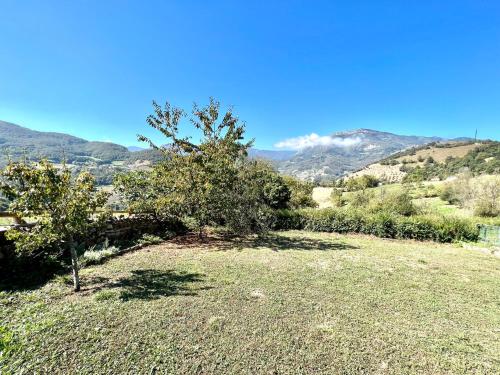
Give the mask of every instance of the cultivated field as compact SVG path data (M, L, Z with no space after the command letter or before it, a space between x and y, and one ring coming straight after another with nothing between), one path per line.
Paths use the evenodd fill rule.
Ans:
M500 372L500 264L497 258L452 245L376 239L371 237L299 232L272 233L268 238L226 241L213 239L205 243L186 237L117 257L104 264L82 270L83 292L72 294L63 276L39 289L0 294L0 343L7 354L0 362L5 373L94 374L109 373L132 374L194 373L201 374L354 374L365 373L492 374Z

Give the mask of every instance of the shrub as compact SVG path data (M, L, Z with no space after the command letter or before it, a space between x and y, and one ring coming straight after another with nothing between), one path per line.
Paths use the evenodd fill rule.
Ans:
M374 193L372 191L368 190L361 190L355 192L351 194L349 198L348 198L350 206L356 208L367 207L370 202L374 197Z
M345 187L346 191L356 191L365 189L378 186L379 182L380 182L379 179L374 176L370 175L361 175L363 176L349 178L345 183Z
M400 162L396 159L386 159L379 162L381 163L379 164L384 165L390 165L392 166L400 164Z
M392 214L388 212L367 213L359 210L326 208L328 209L314 210L308 209L291 211L283 210L277 212L277 219L274 229L282 230L301 229L316 231L346 233L350 232L374 235L378 237L423 240L431 240L439 242L470 241L478 241L478 228L470 220L437 216L412 216L408 217Z
M385 212L408 216L417 214L418 210L414 203L413 204L412 198L407 190L388 191L382 190L375 198L370 201L368 205L368 209L372 212Z
M443 200L451 204L456 204L460 200L458 200L456 192L452 184L448 183L442 187L439 197Z
M478 216L487 217L495 217L500 215L500 178L494 178L493 180L484 182L478 185L480 192L476 195L476 199L474 203L474 214Z
M427 165L436 163L435 162L435 161L433 157L431 156L430 156L425 160L425 164Z
M141 246L149 245L153 245L162 243L164 240L160 237L155 235L149 234L143 234L142 236L137 242L138 245L143 245Z
M334 187L330 196L330 199L332 203L335 207L341 207L345 205L346 204L346 200L343 196L343 192L339 189L335 188Z
M434 197L438 197L440 192L439 191L434 185L429 185L431 186L427 186L422 189L421 190L421 196L427 198Z
M500 216L500 178L497 176L483 180L472 180L469 175L461 175L458 179L445 185L442 190L440 196L442 199L452 204L457 204L461 206L473 210L475 216L492 217Z
M293 209L311 207L317 207L317 203L312 197L314 186L311 182L303 181L293 177L289 176L283 176L283 180L291 193L289 197L288 207Z
M109 246L108 240L104 242L104 243L98 246L92 246L89 250L85 251L82 257L81 261L82 265L86 265L97 264L101 263L106 259L111 257L119 252L118 248L114 246Z

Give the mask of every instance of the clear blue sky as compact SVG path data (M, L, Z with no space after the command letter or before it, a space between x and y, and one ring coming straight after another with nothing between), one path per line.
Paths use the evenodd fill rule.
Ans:
M151 110L151 99L189 108L193 100L204 104L210 95L233 107L247 123L248 136L256 138L257 147L269 148L282 139L314 133L325 135L341 130L364 127L404 134L433 135L446 137L473 136L476 127L480 137L500 139L500 0L386 1L124 1L36 1L0 0L0 119L36 129L66 132L93 140L109 140L126 145L136 144L136 132L146 132L145 118Z

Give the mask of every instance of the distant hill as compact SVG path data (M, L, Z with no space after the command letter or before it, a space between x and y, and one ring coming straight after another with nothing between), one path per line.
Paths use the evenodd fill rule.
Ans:
M83 168L90 169L97 177L99 184L110 184L113 174L119 171L145 168L161 159L159 151L132 146L128 148L114 143L88 141L68 134L36 131L11 123L0 121L0 167L10 159L17 160L24 157L36 160L45 157L56 163L64 161L76 171ZM330 136L336 141L329 146L319 146L304 148L298 151L282 150L263 150L252 148L249 152L250 157L270 160L280 172L304 179L320 181L329 180L353 172L396 153L433 142L443 142L443 139L435 137L407 136L367 129L360 129L335 133Z
M363 175L372 175L384 181L391 182L399 182L405 179L420 179L445 178L465 170L468 170L474 174L500 174L500 142L490 141L475 141L468 138L459 138L465 141L454 140L442 143L432 143L399 152L347 175L347 177L355 177Z
M7 122L0 121L0 167L5 165L10 160L18 160L24 158L35 160L46 158L56 163L66 162L69 167L76 171L83 169L90 170L96 177L99 184L110 184L114 173L125 170L145 168L161 158L158 152L150 149L144 149L131 152L126 147L113 143L88 141L77 137L62 133L36 131Z
M129 146L127 147L128 151L133 152L142 151L146 149L142 147L133 146Z
M8 122L0 121L0 146L1 160L5 162L6 156L15 159L25 156L32 158L46 157L56 162L60 162L64 160L70 163L77 161L82 162L89 160L93 160L99 162L109 163L113 161L123 160L127 159L129 152L126 147L108 142L90 142L83 139L62 133L34 131Z
M442 141L442 138L434 137L411 136L399 135L367 129L359 129L350 131L333 133L331 137L339 140L330 146L316 146L303 149L285 160L281 160L275 163L280 172L297 176L304 179L320 181L333 179L359 169L399 151L415 146L435 142Z
M250 158L264 159L272 161L282 161L290 159L290 158L297 153L294 151L269 150L262 150L254 148L251 148L248 153Z

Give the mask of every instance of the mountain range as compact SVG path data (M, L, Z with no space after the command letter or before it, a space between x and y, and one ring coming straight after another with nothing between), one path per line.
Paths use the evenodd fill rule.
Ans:
M444 140L438 137L407 136L367 129L357 129L348 131L333 133L322 144L299 148L295 150L263 150L252 148L249 153L250 157L269 160L280 172L309 180L328 180L359 169L399 151L432 142L439 142ZM74 168L87 168L97 175L100 183L105 184L111 181L113 173L117 171L144 167L159 160L161 156L157 151L133 146L128 148L114 143L89 141L71 135L60 133L35 131L12 123L0 121L0 166L5 164L9 159L16 160L23 157L38 159L45 157L57 163L64 161Z
M410 136L400 135L368 129L359 129L334 133L327 139L327 144L304 148L299 150L290 157L282 160L276 164L277 169L282 173L296 176L302 179L313 180L328 180L352 172L401 150L433 142L445 141L438 137Z

